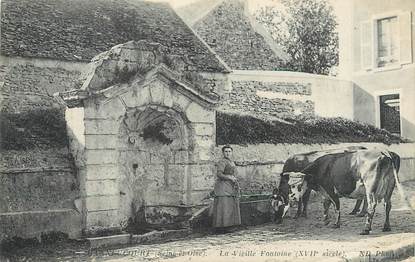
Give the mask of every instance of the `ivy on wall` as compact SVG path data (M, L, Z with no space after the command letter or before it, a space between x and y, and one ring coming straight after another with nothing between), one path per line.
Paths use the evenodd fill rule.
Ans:
M45 109L35 109L19 113L13 113L1 112L0 117L0 148L3 150L25 150L35 148L43 149L64 147L68 145L67 133L65 119L63 110L52 108Z
M311 144L359 142L378 142L386 144L405 142L405 140L392 134L385 130L377 128L371 125L353 121L338 117L332 118L309 117L295 120L293 119L286 122L274 121L266 121L251 116L232 114L218 111L216 115L216 145L231 144L250 144L269 143L273 144L284 143L294 143Z

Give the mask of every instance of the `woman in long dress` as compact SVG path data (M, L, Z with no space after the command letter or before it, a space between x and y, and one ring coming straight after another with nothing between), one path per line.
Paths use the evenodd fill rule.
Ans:
M229 146L225 146L222 148L223 158L217 164L217 179L214 188L213 220L213 226L218 233L222 233L229 232L237 226L241 224L240 208L239 203L240 191L236 176L236 167L234 161L231 160L233 149Z

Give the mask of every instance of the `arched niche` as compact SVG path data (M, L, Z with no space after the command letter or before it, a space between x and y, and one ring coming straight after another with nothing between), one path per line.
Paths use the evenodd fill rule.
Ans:
M179 205L185 202L187 187L187 166L191 149L190 142L191 136L187 121L182 113L170 108L159 105L147 105L129 109L125 114L121 122L118 139L119 143L119 156L118 161L119 165L119 185L121 194L120 205L120 214L123 221L135 216L142 207L154 206Z

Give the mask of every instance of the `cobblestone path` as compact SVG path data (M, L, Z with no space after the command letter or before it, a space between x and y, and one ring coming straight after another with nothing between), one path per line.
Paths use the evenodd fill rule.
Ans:
M96 251L92 252L84 245L77 245L71 246L65 245L53 247L33 248L28 247L15 251L9 261L110 261L114 262L149 261L262 261L266 262L283 261L345 261L352 256L362 255L362 262L366 258L382 258L386 261L393 261L394 252L388 254L388 250L392 250L415 243L415 216L402 204L397 190L395 190L391 215L391 232L382 232L384 217L384 211L383 204L379 204L374 219L371 235L367 236L360 236L359 233L362 229L364 224L364 218L346 214L353 209L354 200L348 199L341 199L342 216L341 221L341 228L336 229L324 225L322 219L323 212L320 198L316 197L309 207L309 217L296 219L290 218L285 219L282 225L268 224L252 227L229 234L215 235L193 236L189 238L161 244L142 245ZM411 201L415 204L415 181L404 184L405 191L410 194ZM331 217L334 221L334 213L332 208Z

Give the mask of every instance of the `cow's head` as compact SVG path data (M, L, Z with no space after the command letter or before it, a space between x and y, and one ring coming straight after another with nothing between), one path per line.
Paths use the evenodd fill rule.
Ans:
M272 208L275 215L276 223L278 224L282 222L282 218L286 215L287 212L289 207L288 198L286 198L279 192L278 188L275 188L271 197L270 202Z
M281 177L280 182L278 188L274 188L270 201L271 201L271 206L275 215L276 223L281 223L283 218L287 212L289 207L288 195L289 191L288 184L289 177L288 176L284 176L284 174L281 174Z
M298 172L288 172L284 174L289 176L288 184L289 190L289 201L290 203L294 202L298 202L302 197L306 191L307 189L307 181L305 180L306 176L305 174Z

